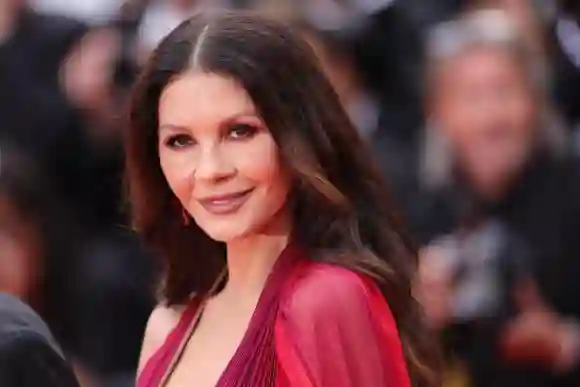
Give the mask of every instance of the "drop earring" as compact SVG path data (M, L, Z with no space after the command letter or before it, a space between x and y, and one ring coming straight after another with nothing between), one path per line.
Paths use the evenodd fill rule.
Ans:
M182 208L182 221L184 226L188 226L190 223L190 217L188 213L185 208Z

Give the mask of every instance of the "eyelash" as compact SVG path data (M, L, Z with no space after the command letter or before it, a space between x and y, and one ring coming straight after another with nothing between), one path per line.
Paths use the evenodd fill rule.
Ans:
M258 127L250 124L233 124L229 129L227 134L231 138L235 140L240 140L249 139L253 137L257 133L259 129ZM241 131L241 135L234 137L233 134L237 131Z
M235 124L230 126L227 132L225 137L226 137L235 141L241 141L253 138L253 136L257 133L259 129L257 126L249 124ZM168 137L165 141L165 145L169 148L179 150L191 145L195 142L189 135L183 134L178 134ZM237 131L237 135L235 134Z
M180 135L175 135L171 136L166 139L165 144L168 148L175 149L182 149L193 142L193 139L188 135L182 134L178 134ZM179 145L178 142L182 142Z

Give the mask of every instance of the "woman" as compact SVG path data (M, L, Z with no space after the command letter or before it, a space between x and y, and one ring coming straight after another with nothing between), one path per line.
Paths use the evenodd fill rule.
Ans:
M355 386L435 386L435 375L430 371L429 348L409 286L415 259L393 223L383 184L369 157L368 150L342 108L339 99L322 72L310 48L285 26L256 16L237 14L198 15L177 27L156 49L139 81L131 111L131 122L127 139L128 170L135 226L166 261L161 304L152 314L145 335L138 386Z
M518 386L540 387L580 385L580 304L577 297L579 268L577 235L580 225L580 176L577 161L570 156L562 140L564 132L556 125L547 100L543 64L503 12L487 11L469 14L438 29L430 48L431 70L430 118L432 123L428 136L425 170L433 205L426 218L434 228L425 234L429 243L422 257L417 294L423 303L430 321L452 339L451 350L467 365L475 386L485 387ZM433 241L433 236L445 236Z

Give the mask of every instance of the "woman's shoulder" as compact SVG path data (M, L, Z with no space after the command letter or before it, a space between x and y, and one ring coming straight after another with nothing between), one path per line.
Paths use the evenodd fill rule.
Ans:
M150 358L164 345L168 337L175 329L184 316L185 311L187 310L188 306L184 304L171 306L161 303L153 310L148 320L142 345L140 360L139 365L139 370L141 371Z
M352 269L333 264L310 262L305 266L291 283L284 295L282 302L282 312L291 317L310 316L310 318L322 317L326 319L331 315L338 317L350 313L354 310L366 309L370 307L369 299L375 297L382 297L375 282L368 276Z

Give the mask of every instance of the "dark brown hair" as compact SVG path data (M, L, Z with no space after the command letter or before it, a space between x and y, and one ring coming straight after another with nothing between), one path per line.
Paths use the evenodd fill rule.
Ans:
M420 310L411 293L411 283L416 264L416 256L395 225L384 183L370 156L371 152L350 121L330 83L323 74L312 50L284 24L247 13L199 14L182 24L163 40L153 54L139 79L132 103L127 141L127 166L134 225L148 243L161 254L166 265L162 294L168 305L184 302L193 293L206 294L225 264L224 244L213 241L196 224L183 227L180 207L161 171L157 147L158 103L162 89L179 74L193 70L224 75L238 81L248 92L279 147L282 162L295 180L291 197L296 235L312 259L335 263L372 276L380 287L395 316L414 386L436 386L438 374L432 368L432 350L421 317Z

